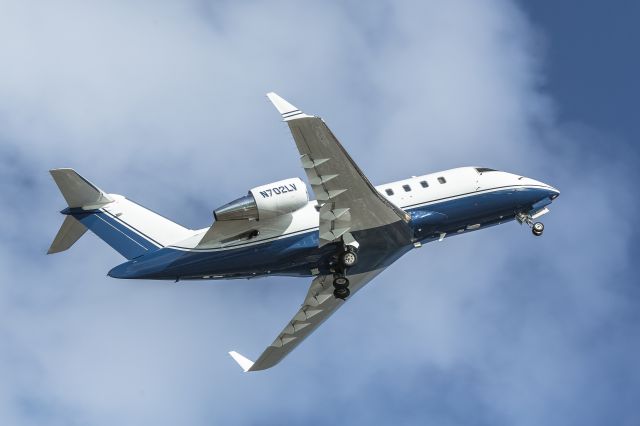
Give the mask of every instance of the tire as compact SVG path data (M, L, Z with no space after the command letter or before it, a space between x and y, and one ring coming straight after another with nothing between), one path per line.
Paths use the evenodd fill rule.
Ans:
M537 222L533 224L532 229L532 233L536 236L540 236L542 235L544 230L544 226L543 223L539 222Z
M333 293L335 298L345 300L350 295L350 291L348 288L344 287L345 288L336 288Z
M356 252L352 250L349 250L342 252L340 256L340 262L342 266L346 267L350 267L354 266L357 262L358 258Z
M339 275L334 278L333 283L334 288L337 289L347 288L349 285L349 281L346 277Z

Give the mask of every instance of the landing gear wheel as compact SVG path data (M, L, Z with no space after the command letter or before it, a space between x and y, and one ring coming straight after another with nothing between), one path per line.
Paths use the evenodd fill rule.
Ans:
M347 249L347 250L341 253L340 256L340 262L342 266L346 267L350 267L356 264L357 262L357 256L356 252L352 249Z
M536 236L540 236L542 235L544 230L544 226L543 223L539 222L537 222L532 225L532 233Z
M339 275L334 278L333 282L333 286L337 289L341 289L346 288L349 286L349 281L346 277Z
M344 300L350 295L350 291L348 288L344 287L339 287L341 288L336 288L333 293L335 298L339 299Z

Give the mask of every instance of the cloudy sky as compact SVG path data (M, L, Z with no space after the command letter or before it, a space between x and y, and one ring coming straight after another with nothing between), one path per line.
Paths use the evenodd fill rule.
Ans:
M0 401L0 425L10 425L410 424L459 425L637 425L640 417L640 294L633 260L638 258L637 202L639 63L637 52L639 8L635 2L523 2L492 0L341 2L119 1L105 2L0 0ZM185 284L113 280L105 272L125 259L89 233L63 255L44 255L63 218L57 212L66 206L46 170L71 166L107 191L121 193L193 229L210 225L212 209L263 183L303 175L291 136L263 94L273 89L305 111L322 116L375 184L462 165L481 165L524 174L558 187L563 193L545 219L546 235L536 238L514 223L427 246L405 256L353 299L276 369L245 375L226 354L232 348L254 358L271 342L305 296L308 281L288 278Z

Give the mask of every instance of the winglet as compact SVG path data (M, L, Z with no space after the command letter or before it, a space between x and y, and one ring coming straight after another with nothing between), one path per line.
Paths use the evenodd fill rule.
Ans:
M310 116L302 112L297 108L281 97L274 92L270 92L266 95L278 111L282 116L284 121L288 121L294 119L302 118Z
M240 366L244 371L244 372L248 372L251 368L253 366L254 362L248 359L239 353L235 351L230 351L229 354Z

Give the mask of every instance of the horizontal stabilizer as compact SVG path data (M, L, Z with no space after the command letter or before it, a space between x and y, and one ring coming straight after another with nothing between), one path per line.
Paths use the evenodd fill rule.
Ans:
M97 209L113 201L113 199L72 169L68 168L63 168L59 169L51 169L50 173L60 190L67 203L70 208L81 208L84 210L90 210Z
M254 362L248 359L242 355L235 351L230 351L229 354L241 367L244 371L244 372L248 372L251 368L253 366Z
M70 248L88 229L80 222L71 216L66 216L62 225L48 251L47 254L51 254L64 251Z

